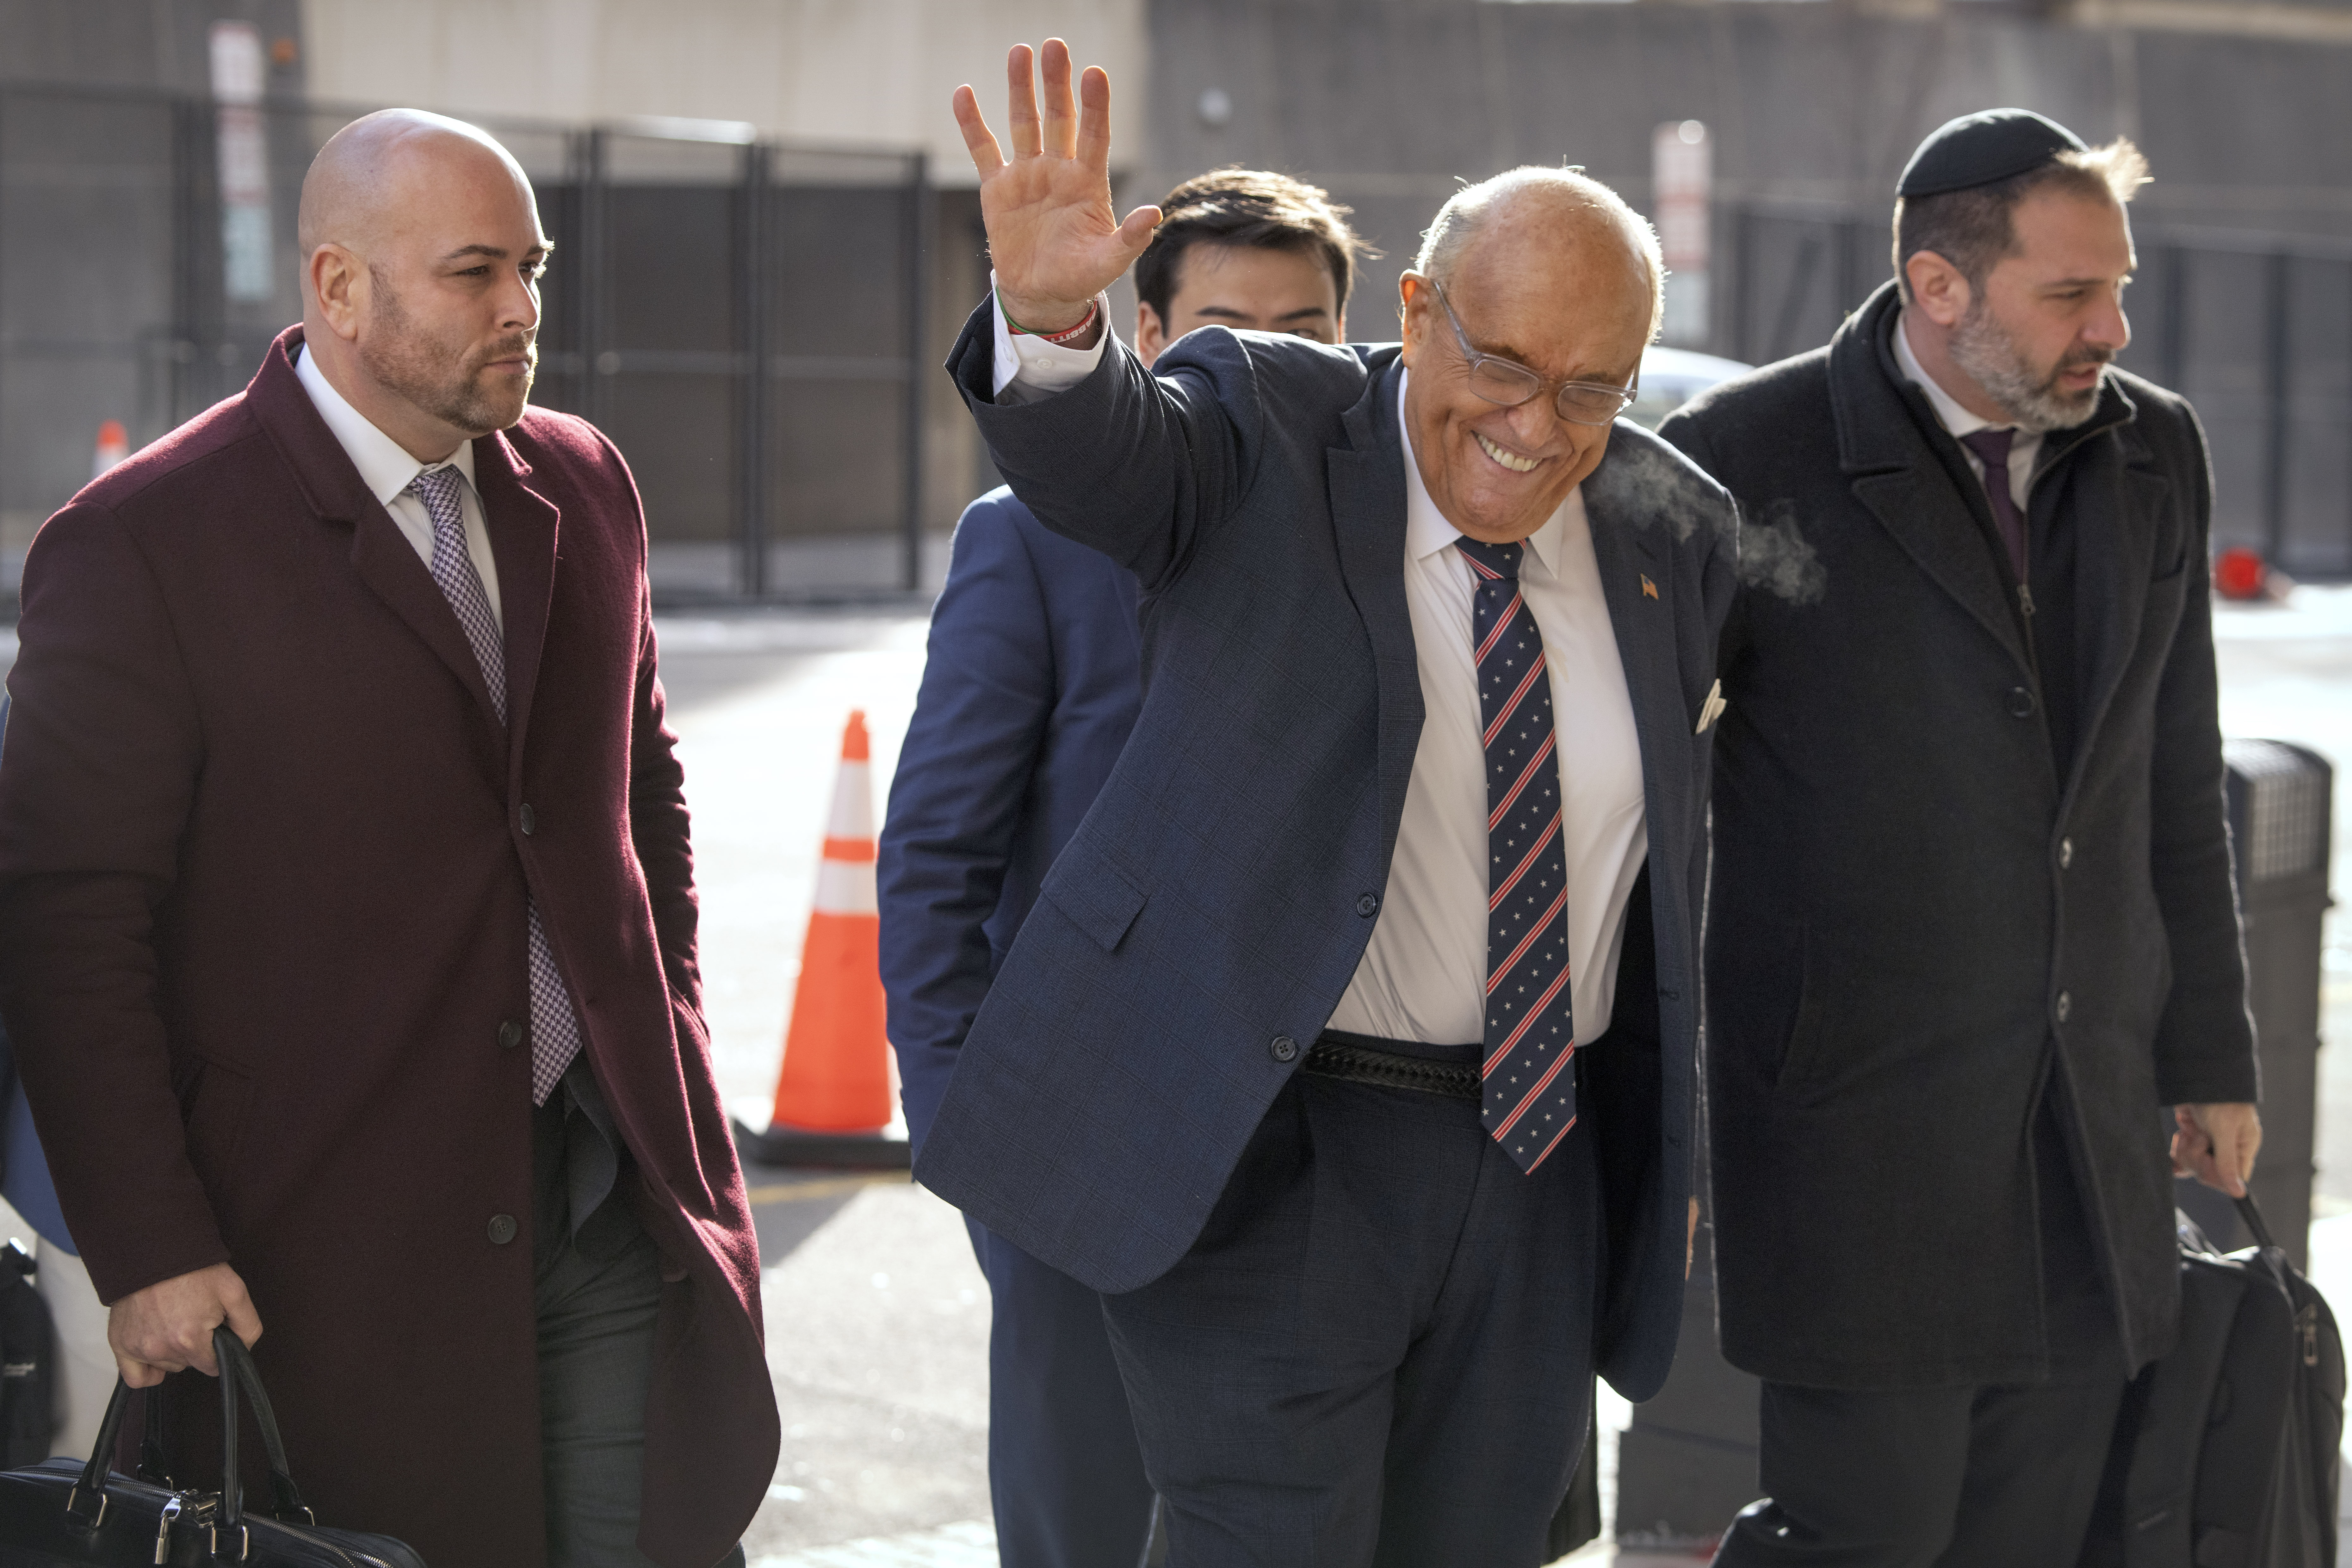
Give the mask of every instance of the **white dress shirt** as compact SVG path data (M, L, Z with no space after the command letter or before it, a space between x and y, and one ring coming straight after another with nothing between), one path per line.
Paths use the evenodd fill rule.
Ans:
M1899 316L1894 333L1895 357L1906 377L1922 389L1942 426L1957 440L1978 430L2003 427L1970 413L1948 392L1922 365L1912 348L1904 319ZM2008 481L2011 497L2021 516L2025 513L2036 460L2043 444L2043 433L2016 428L2008 455ZM1981 483L1985 476L1983 461L1963 443L1960 450Z
M317 410L355 466L364 483L429 568L433 545L433 524L422 499L407 489L416 476L430 467L453 466L461 476L460 497L468 552L480 577L493 618L503 632L501 600L495 560L487 531L486 515L475 484L473 442L465 440L443 464L422 464L349 403L318 368L305 345L297 359L295 371Z
M1488 797L1472 629L1475 576L1454 544L1462 536L1441 515L1411 458L1404 464L1406 537L1402 572L1426 711L1381 912L1359 968L1328 1022L1329 1028L1384 1038L1442 1044L1482 1043L1487 968ZM1574 1036L1586 1044L1608 1029L1628 900L1647 853L1643 769L1633 710L1579 486L1526 542L1519 582L1543 639L1559 737ZM997 310L993 389L999 403L1020 403L1075 386L1097 364L1104 344L1082 351L1011 334ZM1406 454L1413 450L1400 386L1397 415Z

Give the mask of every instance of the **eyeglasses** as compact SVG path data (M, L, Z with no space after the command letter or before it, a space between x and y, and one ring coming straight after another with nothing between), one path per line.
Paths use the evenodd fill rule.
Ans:
M1473 347L1442 286L1421 273L1411 274L1427 284L1444 310L1468 367L1470 390L1486 401L1508 408L1523 404L1550 383L1537 371L1510 359L1481 352ZM1566 422L1587 425L1607 425L1636 400L1638 389L1638 371L1633 387L1621 387L1606 383L1570 381L1558 383L1555 403L1558 415Z

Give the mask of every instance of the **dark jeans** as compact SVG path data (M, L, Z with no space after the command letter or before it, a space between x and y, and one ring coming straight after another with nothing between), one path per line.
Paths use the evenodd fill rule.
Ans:
M1522 1174L1482 1130L1476 1102L1299 1073L1273 1102L1194 1248L1164 1277L1136 1291L1103 1299L1149 1475L1163 1499L1171 1567L1378 1568L1534 1568L1587 1435L1598 1252L1598 1207L1591 1143L1580 1126L1533 1176Z
M966 1224L991 1291L989 1471L999 1556L1003 1568L1136 1568L1151 1530L1153 1494L1138 1448L1124 1386L1106 1333L1101 1296L974 1222Z

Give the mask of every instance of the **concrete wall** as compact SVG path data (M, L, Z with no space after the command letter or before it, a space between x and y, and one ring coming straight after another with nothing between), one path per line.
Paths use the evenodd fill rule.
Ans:
M971 172L947 104L954 87L970 80L995 113L1001 112L1003 51L1012 43L1057 34L1069 39L1083 63L1102 63L1118 81L1141 87L1143 0L301 0L311 92L322 98L582 121L645 114L749 121L764 135L811 141L928 147L941 183L971 184ZM1133 89L1114 101L1121 144L1134 145L1143 95Z
M1650 135L1660 121L1696 117L1712 128L1720 198L1885 212L1898 171L1920 138L1951 115L2011 103L2049 113L2092 140L2130 134L2150 153L2158 181L2141 196L2141 223L2352 237L2352 10L2340 6L2244 6L2263 28L2237 35L2189 30L2231 22L2235 7L2105 0L2092 16L2121 15L2132 26L2095 26L1989 4L1520 4L1449 0L1150 0L1149 40L1152 68L1149 148L1128 164L1137 200L1191 172L1229 161L1273 166L1315 179L1357 208L1360 228L1389 256L1367 274L1364 309L1386 306L1422 228L1454 185L1524 162L1580 163L1640 205L1648 199ZM1200 111L1212 89L1232 105L1223 125ZM1377 329L1369 313L1350 321L1358 335Z

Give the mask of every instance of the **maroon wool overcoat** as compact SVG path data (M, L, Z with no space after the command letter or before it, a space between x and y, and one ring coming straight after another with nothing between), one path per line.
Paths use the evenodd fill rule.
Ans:
M526 893L578 1004L588 1056L641 1174L640 1214L667 1260L647 1427L641 1545L662 1568L708 1568L731 1548L772 1479L780 1431L762 1348L756 1241L700 1016L688 820L656 668L641 507L619 453L587 423L540 411L474 447L502 595L512 725L500 727L462 628L415 550L366 488L294 374L300 329L283 334L250 386L96 481L45 525L29 552L0 781L0 1000L68 1225L103 1300L223 1260L243 1276L265 1326L257 1353L300 1483L322 1522L394 1533L437 1568L537 1568L544 1560L533 1303L529 1050L501 1048L501 1024L527 1019ZM209 1382L174 1396L175 1426L218 1430ZM494 1215L520 1222L509 1242L491 1239Z

